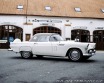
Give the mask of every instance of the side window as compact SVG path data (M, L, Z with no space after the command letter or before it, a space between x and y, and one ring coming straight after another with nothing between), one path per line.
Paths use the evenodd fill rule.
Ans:
M30 42L48 42L49 40L49 36L41 35L37 36L34 36L31 40L30 38Z
M32 37L29 41L32 42L37 42L37 38L38 40L37 36Z
M48 42L49 40L49 36L41 36L39 37L37 42Z
M50 41L54 41L54 42L59 40L57 38L54 34L53 36L50 37Z

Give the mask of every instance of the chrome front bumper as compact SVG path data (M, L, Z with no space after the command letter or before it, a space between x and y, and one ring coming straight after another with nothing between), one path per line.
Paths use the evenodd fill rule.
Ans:
M94 49L89 49L86 54L83 54L83 56L92 56L96 54L96 50Z
M88 54L94 55L96 52L96 50L94 49L90 49L89 51L88 49Z

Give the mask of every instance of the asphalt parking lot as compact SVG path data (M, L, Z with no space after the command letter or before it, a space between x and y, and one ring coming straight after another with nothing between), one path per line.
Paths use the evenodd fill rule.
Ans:
M67 59L69 58L57 57L45 57L40 59L35 56L34 55L33 59L22 59L20 56L20 54L16 54L13 52L12 52L5 50L0 50L0 83L104 83L104 52L102 51L97 51L96 55L90 58L89 60L81 62L72 62Z

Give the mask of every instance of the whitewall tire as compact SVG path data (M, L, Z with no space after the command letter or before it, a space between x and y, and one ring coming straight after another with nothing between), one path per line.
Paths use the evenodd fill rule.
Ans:
M82 54L80 50L78 49L71 49L68 53L68 58L72 61L80 61L82 58Z
M25 59L32 58L33 56L33 54L31 52L27 51L22 51L21 53L21 57Z

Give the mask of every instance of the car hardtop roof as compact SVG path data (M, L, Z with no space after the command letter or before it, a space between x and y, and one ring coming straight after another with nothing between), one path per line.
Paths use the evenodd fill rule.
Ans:
M50 36L58 33L38 33L34 35L35 37L35 35L39 36L44 35Z

